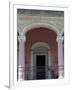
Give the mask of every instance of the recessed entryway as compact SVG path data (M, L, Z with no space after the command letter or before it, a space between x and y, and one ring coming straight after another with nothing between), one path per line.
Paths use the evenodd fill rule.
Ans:
M32 50L31 54L32 52L31 59L31 72L32 70L31 75L31 79L36 80L46 79L50 79L50 70L49 72L48 68L50 65L51 60L50 59L50 49L48 45L49 44L47 44L43 42L38 42L36 43L32 46Z

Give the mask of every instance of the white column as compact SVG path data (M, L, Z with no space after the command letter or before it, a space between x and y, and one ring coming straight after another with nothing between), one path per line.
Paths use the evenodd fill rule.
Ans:
M63 58L64 60L63 55L63 44L62 46L63 41L63 37L60 33L57 37L58 49L58 66L59 78L63 78L64 76L64 68L63 70L64 65L64 61Z
M22 35L19 35L18 39L19 41L19 60L18 73L19 71L18 76L18 80L24 80L25 78L25 73L24 75L25 71L25 43L26 37Z

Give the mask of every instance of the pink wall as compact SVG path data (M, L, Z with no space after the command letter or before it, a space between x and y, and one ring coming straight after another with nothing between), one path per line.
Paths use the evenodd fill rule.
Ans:
M56 66L57 64L57 46L56 37L56 33L49 29L45 28L35 28L26 33L26 37L25 50L25 64L27 67L27 63L29 68L31 64L31 47L34 43L39 42L43 42L48 43L49 47L50 45L51 53L51 64L52 66ZM54 70L54 67L53 68ZM26 69L27 71L27 68Z

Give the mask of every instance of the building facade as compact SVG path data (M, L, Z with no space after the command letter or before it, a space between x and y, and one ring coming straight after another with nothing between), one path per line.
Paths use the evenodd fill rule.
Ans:
M20 80L30 80L47 79L54 79L63 78L64 76L64 12L62 11L54 11L32 10L18 9L17 12L17 40L18 38L17 47L17 79Z

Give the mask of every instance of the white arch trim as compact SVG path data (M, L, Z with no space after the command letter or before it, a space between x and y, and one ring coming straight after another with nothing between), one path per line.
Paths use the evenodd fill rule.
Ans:
M45 48L50 49L49 45L47 43L43 42L38 42L34 44L33 44L31 48L32 51L35 47L40 46L47 47Z
M30 30L34 28L39 28L40 27L47 28L53 31L58 35L59 34L59 30L55 27L54 26L47 23L33 23L27 26L23 29L22 34L24 34L24 35Z

